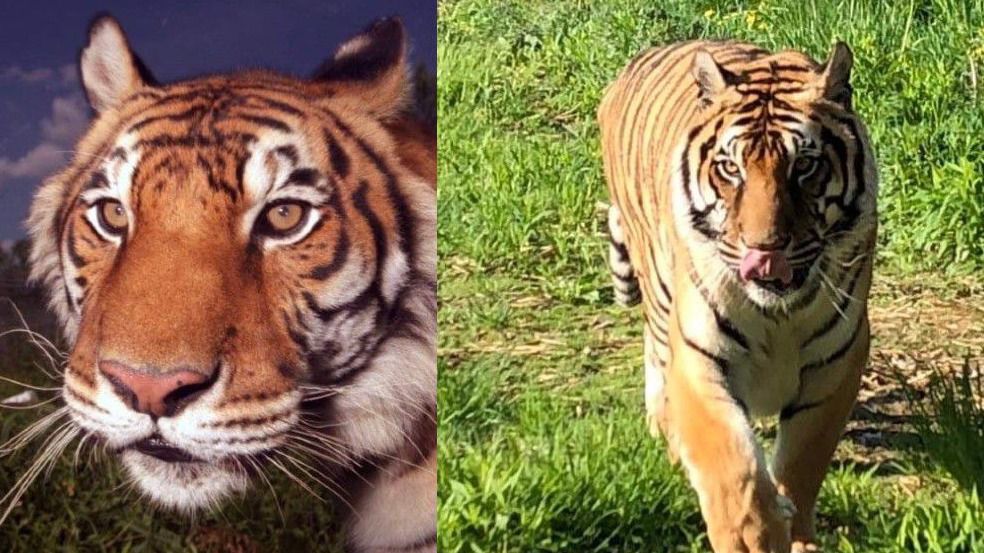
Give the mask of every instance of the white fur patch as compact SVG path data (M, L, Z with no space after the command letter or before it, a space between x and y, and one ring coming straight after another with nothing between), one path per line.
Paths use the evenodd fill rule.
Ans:
M214 386L175 417L159 418L156 425L149 415L135 412L121 400L105 377L97 373L95 394L86 394L69 372L65 386L95 403L97 409L77 400L72 392L64 394L73 419L83 428L104 438L112 449L122 448L158 433L167 441L203 460L195 463L168 463L132 450L123 450L122 458L130 474L144 493L164 505L187 510L211 505L224 496L245 489L248 479L242 471L230 469L231 458L268 450L284 444L287 433L298 423L300 394L295 391L261 403L252 402L233 409L219 410L218 405L224 397L231 373L223 371ZM221 427L223 421L245 418L259 419L280 415L263 425L239 425L229 428Z
M126 96L142 84L126 39L119 25L113 19L102 19L92 30L89 43L82 53L80 63L83 83L91 104L99 113L115 107Z
M142 493L153 501L166 507L188 512L200 509L214 507L223 499L232 494L244 492L248 487L249 481L244 472L219 466L202 463L168 463L135 451L124 451L121 457L129 475L138 485Z
M310 167L314 165L311 154L303 142L288 134L273 130L267 130L261 134L257 141L250 146L250 156L245 165L243 173L245 199L249 207L241 219L240 230L244 239L248 239L254 228L257 220L272 203L278 200L296 200L315 205L324 202L327 198L325 192L311 187L285 186L292 171L299 167ZM317 209L310 209L307 218L298 230L285 237L268 237L263 240L263 249L268 250L298 242L309 234L322 216ZM276 152L279 147L291 146L298 154L297 164L285 156Z

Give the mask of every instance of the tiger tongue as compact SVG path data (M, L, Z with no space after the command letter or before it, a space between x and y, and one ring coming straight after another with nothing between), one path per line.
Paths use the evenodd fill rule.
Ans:
M780 251L772 250L749 249L742 260L739 269L739 275L743 281L756 280L779 280L784 285L788 285L792 280L792 271L785 254Z

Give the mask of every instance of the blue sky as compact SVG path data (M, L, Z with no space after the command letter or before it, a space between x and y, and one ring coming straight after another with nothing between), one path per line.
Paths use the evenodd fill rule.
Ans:
M201 74L260 67L306 76L344 40L381 16L399 15L407 28L411 43L411 62L436 68L436 0L384 0L170 1L141 2L123 1L33 1L7 2L0 12L0 242L24 237L23 224L32 195L43 178L65 163L68 153L88 120L88 110L76 73L77 56L86 39L87 25L96 13L107 12L118 18L134 49L160 81L167 82Z

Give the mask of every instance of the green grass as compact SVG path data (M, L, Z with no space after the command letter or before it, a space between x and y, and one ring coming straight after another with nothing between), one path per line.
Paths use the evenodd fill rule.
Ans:
M715 1L696 2L461 0L439 4L440 252L440 550L448 552L566 551L707 551L693 491L643 426L640 313L612 307L596 204L605 197L593 114L604 89L630 57L646 46L695 37L733 37L776 48L795 47L823 59L835 38L847 41L855 52L855 104L870 126L882 176L879 273L909 282L934 282L984 269L984 86L970 74L984 67L984 2L818 2L783 0L750 3ZM819 527L827 551L984 552L984 511L977 493L960 486L935 459L900 445L892 465L840 462L830 472L821 494ZM862 450L861 445L845 439L840 455ZM979 289L962 302L984 306ZM887 347L892 337L875 337L875 349ZM927 339L918 347L939 348Z
M965 488L984 491L984 417L984 372L972 369L968 362L956 376L938 373L933 374L926 389L926 398L920 399L913 393L910 401L913 406L914 424L924 446L941 465Z

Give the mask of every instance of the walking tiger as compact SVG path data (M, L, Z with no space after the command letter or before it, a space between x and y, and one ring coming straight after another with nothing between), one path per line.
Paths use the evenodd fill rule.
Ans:
M826 63L818 64L800 52L786 51L774 54L753 45L730 42L691 41L648 50L633 59L607 91L598 111L605 173L609 191L610 267L619 303L641 302L644 310L645 402L650 430L665 437L672 456L680 460L697 494L712 546L717 553L816 551L814 512L819 488L855 400L869 347L867 304L876 234L877 173L867 133L852 104L850 49L838 42ZM750 417L779 415L779 431L770 467L751 429Z

